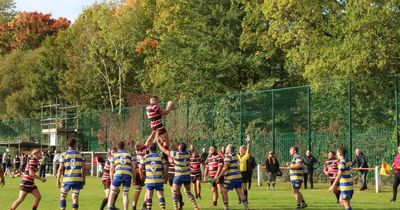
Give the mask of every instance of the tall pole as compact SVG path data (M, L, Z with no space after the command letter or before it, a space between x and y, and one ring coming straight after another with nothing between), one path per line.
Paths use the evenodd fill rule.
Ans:
M307 90L308 96L308 149L311 149L311 88L309 85Z
M352 140L353 136L352 129L352 81L349 81L348 88L348 98L349 102L348 106L349 112L348 118L349 126L349 155L352 151ZM352 160L351 155L348 157Z
M243 94L241 91L239 96L240 102L240 145L243 145L243 137L244 139L243 130Z
M274 153L276 148L275 142L276 140L275 133L275 113L274 96L275 98L274 94L274 90L272 90L271 100L272 112L271 110L272 116L272 149Z
M396 133L396 138L398 147L400 145L399 132L398 128L399 122L398 104L398 78L396 75L395 82L395 104L396 122L395 120L396 125L395 125L396 127L395 129Z
M215 145L215 97L213 97L212 100L212 145Z

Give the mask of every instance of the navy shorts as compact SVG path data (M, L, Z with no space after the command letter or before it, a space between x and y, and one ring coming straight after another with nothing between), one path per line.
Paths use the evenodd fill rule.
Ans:
M240 180L224 180L223 187L229 190L237 189L242 187L242 181Z
M83 185L81 184L64 184L63 187L66 191L73 190L79 190L83 189Z
M291 181L292 190L293 189L300 189L302 186L303 181L301 180L293 180L295 181Z
M116 187L120 187L121 185L125 187L128 187L128 189L131 185L131 181L132 177L128 176L115 176L111 184L112 186Z
M150 184L146 184L146 185L147 190L151 190L162 191L160 192L164 191L163 187L163 183L148 183Z
M189 185L191 184L191 180L190 175L189 176L185 176L183 177L179 176L175 176L173 180L173 183L179 186L183 185L187 186L185 185Z
M340 199L343 200L351 200L353 196L354 192L353 190L348 190L350 191L340 191Z

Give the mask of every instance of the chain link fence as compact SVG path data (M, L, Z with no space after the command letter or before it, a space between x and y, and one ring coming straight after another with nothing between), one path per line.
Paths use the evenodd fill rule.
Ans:
M369 79L353 81L339 81L287 88L245 93L230 94L204 99L182 100L177 102L177 109L162 119L173 141L185 141L193 143L198 149L212 145L223 146L231 143L237 146L242 145L247 134L252 137L252 148L254 156L259 164L264 162L269 151L275 151L280 161L285 162L290 161L289 148L296 144L300 149L300 153L304 154L308 147L322 164L327 152L335 149L341 144L353 153L356 148L360 148L366 155L371 165L376 165L385 160L390 162L395 154L399 140L398 129L399 118L398 103L398 78L393 78ZM131 144L140 141L144 141L150 133L149 122L146 115L145 106L134 106L112 112L108 110L80 112L78 118L78 136L83 150L94 151L104 151L115 144L119 140L124 140ZM0 122L0 142L6 142L16 140L48 144L49 137L41 133L41 119L37 118L6 120Z

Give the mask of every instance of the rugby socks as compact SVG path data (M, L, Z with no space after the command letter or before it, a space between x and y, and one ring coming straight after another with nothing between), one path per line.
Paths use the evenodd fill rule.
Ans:
M246 209L250 208L249 207L248 204L248 200L246 199L241 201L245 208Z
M246 190L244 190L244 196L245 194L247 201L248 199L248 191Z
M179 200L179 195L175 194L173 196L173 201L174 209L177 210L179 209L178 204L178 203L180 199Z
M159 199L160 209L165 210L166 206L165 199L166 198L162 197L160 198Z
M179 197L179 207L182 208L183 208L184 205L183 198L182 194L180 192Z
M186 193L188 197L192 203L195 208L197 208L198 207L195 199L193 195L190 191L187 191Z
M78 210L79 206L78 203L72 203L72 210Z
M352 210L352 208L350 207L345 210Z
M105 206L106 206L108 202L108 198L104 198L101 205L100 210L103 210Z
M148 198L146 201L146 210L151 210L152 208L152 199Z
M229 210L229 206L228 202L224 202L224 210Z
M67 205L66 202L65 198L64 200L60 200L60 208L61 210L65 210Z

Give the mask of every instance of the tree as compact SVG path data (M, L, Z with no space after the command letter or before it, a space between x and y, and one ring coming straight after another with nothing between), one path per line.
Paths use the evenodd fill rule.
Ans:
M66 18L62 18L56 19L51 18L51 14L44 14L37 12L21 12L16 15L15 18L6 24L0 25L0 34L1 48L0 52L4 53L8 52L13 49L18 49L25 50L38 48L44 39L49 36L55 35L59 31L67 29L71 23Z
M15 4L14 0L0 0L0 25L6 23L12 19L15 15L16 14L15 9Z

